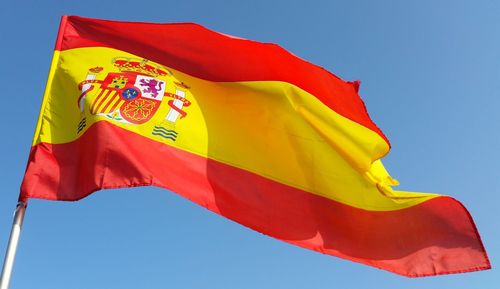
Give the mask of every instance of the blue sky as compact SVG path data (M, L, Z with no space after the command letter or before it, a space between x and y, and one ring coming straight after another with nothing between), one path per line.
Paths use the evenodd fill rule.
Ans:
M259 234L212 213L170 192L156 188L141 188L101 191L79 202L70 203L32 200L28 209L10 288L214 288L497 288L500 278L496 267L500 254L500 232L498 208L500 201L500 113L500 33L499 1L146 1L26 1L3 3L0 13L0 53L2 60L0 93L3 101L0 126L2 136L0 169L3 186L0 196L0 253L5 248L44 88L60 17L65 14L118 20L164 22L196 22L218 31L260 41L277 43L299 56L326 68L346 80L361 80L361 94L373 119L389 138L394 148L384 161L391 174L401 182L400 189L434 192L450 195L462 201L473 215L493 265L493 270L473 273L417 279L408 279L359 264L299 248Z

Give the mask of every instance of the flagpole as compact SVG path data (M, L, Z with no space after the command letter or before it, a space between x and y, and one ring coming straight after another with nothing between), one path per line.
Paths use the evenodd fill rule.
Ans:
M27 204L24 202L18 202L15 212L10 236L5 257L4 261L3 266L2 274L0 278L0 289L8 289L13 266L18 244L22 225L26 209Z

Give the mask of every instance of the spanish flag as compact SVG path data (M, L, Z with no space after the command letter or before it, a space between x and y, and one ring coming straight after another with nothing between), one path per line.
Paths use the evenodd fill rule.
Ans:
M275 44L262 43L221 34L193 23L161 24L109 21L70 16L63 16L20 197L22 201L34 198L52 200L75 201L101 189L143 186L156 186L170 190L214 212L261 233L298 246L412 277L457 273L488 269L490 265L473 220L463 205L451 197L435 194L397 191L391 188L399 183L388 174L380 160L389 152L390 144L380 129L372 122L358 93L358 83L344 81L322 68L297 57Z

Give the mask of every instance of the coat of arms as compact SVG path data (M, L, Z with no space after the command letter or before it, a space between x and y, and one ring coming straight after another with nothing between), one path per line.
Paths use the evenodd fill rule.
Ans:
M84 81L79 84L81 94L77 101L82 117L76 132L80 133L86 125L85 104L89 103L88 112L92 115L104 116L113 121L131 124L142 124L148 122L155 115L163 100L168 99L169 110L162 122L168 125L156 125L151 133L156 136L175 141L178 134L174 128L177 120L188 115L183 109L191 104L186 98L186 93L189 87L181 82L175 82L175 90L171 92L166 91L168 78L172 73L163 67L148 63L148 60L122 57L117 57L112 60L113 65L118 69L114 72L107 72L103 79L99 79L103 71L102 67L90 68Z

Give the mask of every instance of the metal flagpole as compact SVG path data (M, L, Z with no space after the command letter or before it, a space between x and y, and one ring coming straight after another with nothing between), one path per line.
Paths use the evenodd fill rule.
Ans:
M3 265L2 273L0 279L0 289L8 289L13 266L14 261L23 221L26 209L26 202L19 202L16 208L12 227L7 249Z

